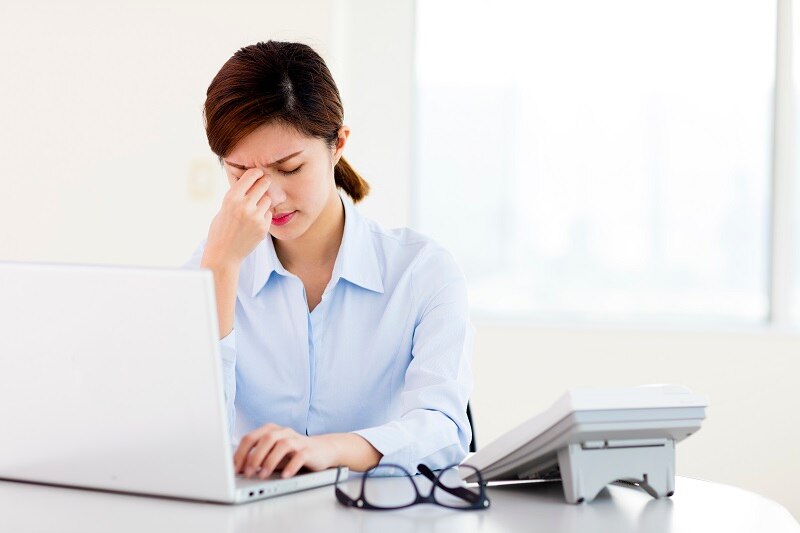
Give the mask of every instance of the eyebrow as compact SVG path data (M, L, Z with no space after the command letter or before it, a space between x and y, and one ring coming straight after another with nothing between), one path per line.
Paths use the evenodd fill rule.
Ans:
M290 154L275 161L266 165L266 168L273 167L282 163L302 153L303 149L294 153ZM225 163L232 167L243 170L248 170L249 168L242 165L225 160Z

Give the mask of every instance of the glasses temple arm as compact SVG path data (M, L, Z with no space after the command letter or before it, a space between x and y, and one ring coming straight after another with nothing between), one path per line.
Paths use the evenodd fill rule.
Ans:
M480 499L480 495L474 493L463 487L449 487L440 482L440 481L430 468L423 464L419 464L418 467L418 471L435 485L445 491L455 496L475 504Z

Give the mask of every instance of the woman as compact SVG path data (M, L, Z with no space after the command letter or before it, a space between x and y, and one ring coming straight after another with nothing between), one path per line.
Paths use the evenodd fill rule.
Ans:
M343 465L362 472L380 462L400 464L413 472L420 461L435 469L463 460L471 438L465 407L473 386L470 365L473 329L469 321L465 279L450 255L431 240L408 229L387 230L360 215L353 205L366 195L370 187L342 157L350 131L343 123L343 109L335 82L321 57L305 44L268 41L242 48L224 64L209 86L204 111L208 144L224 166L230 187L204 241L186 266L209 268L214 273L227 405L234 437L241 437L233 459L237 473L265 478L279 469L288 478L303 467L314 470Z

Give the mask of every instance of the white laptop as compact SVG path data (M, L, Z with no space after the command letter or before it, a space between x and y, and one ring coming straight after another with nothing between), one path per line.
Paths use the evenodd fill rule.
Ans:
M336 469L301 474L283 481L277 474L265 481L235 477L223 391L213 279L209 270L168 269L0 262L0 479L4 479L227 503L239 503L334 483Z

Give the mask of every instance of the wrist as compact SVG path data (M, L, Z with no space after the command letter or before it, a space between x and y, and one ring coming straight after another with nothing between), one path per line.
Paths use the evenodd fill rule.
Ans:
M312 437L317 440L331 452L329 467L343 465L357 471L365 471L378 464L383 455L375 449L370 442L358 434L352 433L338 433L336 434L325 434Z
M320 434L322 435L309 436L312 440L317 442L321 449L325 451L324 468L334 467L340 465L345 464L341 446L337 434Z
M232 260L225 258L218 257L213 254L204 254L200 263L200 267L209 269L216 273L236 273L240 268L241 262L236 260Z

